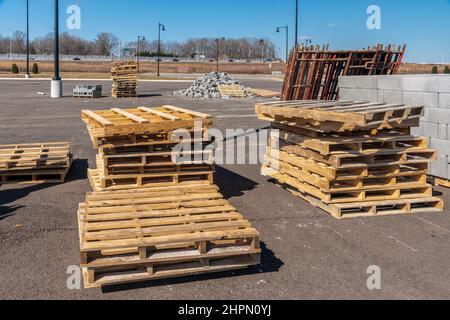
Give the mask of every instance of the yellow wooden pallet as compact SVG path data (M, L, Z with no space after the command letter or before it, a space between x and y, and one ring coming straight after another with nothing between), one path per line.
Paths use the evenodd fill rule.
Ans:
M83 121L88 125L91 138L97 139L107 137L115 137L142 134L169 132L179 129L184 129L190 132L194 129L196 123L200 124L200 128L212 125L212 116L202 113L171 106L161 106L163 107L153 108L142 107L130 109L123 109L115 108L108 110L82 110L81 116Z
M220 85L218 86L219 92L220 92L222 97L230 97L241 98L245 98L245 93L241 86L237 85Z
M325 132L334 132L351 131L373 129L387 129L405 126L410 127L418 124L424 113L424 107L415 107L397 104L374 103L357 101L283 101L277 102L261 103L256 105L256 112L259 118L266 121L277 122L293 125L301 126Z
M386 216L399 215L407 215L419 213L442 213L444 210L444 204L443 200L437 197L424 197L413 199L390 200L378 201L366 201L357 203L337 204L326 204L320 200L310 195L300 192L296 189L290 186L282 185L282 187L289 191L294 195L299 197L306 201L310 204L325 211L335 218L340 220L343 219L362 218Z
M449 180L436 177L435 176L434 181L436 186L447 187L445 188L450 188L450 182Z
M85 203L80 204L78 215L81 257L85 287L89 288L110 285L184 276L205 273L245 268L259 264L261 251L259 241L259 234L241 214L222 197L216 186L187 185L167 188L138 189L133 191L133 197L126 191L88 193Z
M248 88L248 91L254 95L259 97L266 98L272 98L279 97L281 96L281 92L274 91L270 90L260 89L252 88Z

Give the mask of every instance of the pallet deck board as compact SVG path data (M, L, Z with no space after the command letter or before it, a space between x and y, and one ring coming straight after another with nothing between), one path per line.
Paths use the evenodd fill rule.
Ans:
M232 97L241 98L245 98L245 93L241 86L237 85L219 85L218 88L220 93L222 97L227 97L225 96Z
M332 122L342 123L348 126L363 127L378 126L382 126L388 123L393 124L424 116L424 106L415 107L403 105L399 105L378 103L370 103L363 101L286 101L281 102L275 102L261 103L256 105L256 112L260 119L265 120L268 118L275 120L280 117L287 119L301 119L308 123L320 122L318 123Z
M150 109L157 112L153 113L141 108L105 110L98 111L86 110L82 110L82 119L89 127L89 132L92 138L99 139L99 138L124 136L142 134L147 134L169 132L179 129L184 129L190 131L194 129L196 122L200 124L200 128L212 126L212 116L170 106L164 106ZM161 113L165 114L163 117Z
M66 176L70 168L72 161L72 156L70 152L70 144L67 142L49 142L45 143L14 144L4 145L0 145L0 184L24 184L47 183L55 183L64 182Z

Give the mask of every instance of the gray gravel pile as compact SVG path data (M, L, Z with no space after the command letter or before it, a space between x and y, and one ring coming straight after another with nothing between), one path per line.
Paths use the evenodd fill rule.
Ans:
M173 95L192 98L215 99L222 98L218 88L219 85L239 85L243 89L245 94L247 98L252 98L255 96L239 81L235 80L230 76L226 73L211 72L194 81L194 82L189 88L177 91L176 90Z

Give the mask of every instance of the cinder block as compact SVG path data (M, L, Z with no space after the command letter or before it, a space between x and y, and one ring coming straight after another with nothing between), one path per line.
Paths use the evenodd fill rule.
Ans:
M402 102L407 105L412 106L422 106L434 108L438 108L439 104L439 94L437 93L415 92L409 91L403 91L402 94Z
M430 140L431 142L430 146L432 147L430 148L436 149L440 155L446 155L446 156L450 155L450 141L448 140L444 140L435 138L431 138Z
M439 108L443 108L450 109L450 94L448 93L439 93Z
M391 76L378 76L378 89L383 90L402 90L402 81L404 76L395 76L389 75Z
M439 128L438 132L439 130L438 138L440 139L447 140L449 139L448 132L448 125L446 124L439 124L438 126Z
M425 135L423 133L422 127L412 127L411 130L411 134L415 136L421 136Z
M362 89L377 89L378 87L378 77L376 76L344 76L339 78L339 87L341 88Z
M421 124L422 131L422 135L427 137L438 138L439 136L439 127L438 123L429 122L425 121L422 121Z
M434 93L443 92L450 93L450 76L444 75L405 75L401 77L401 89L404 91L423 92Z
M340 99L345 100L361 100L373 102L377 102L378 93L376 89L359 89L343 88L339 91L340 95Z
M398 90L386 90L380 89L378 92L378 102L383 102L393 104L402 104L402 91Z
M449 173L449 167L448 158L449 157L440 155L437 160L432 162L430 165L430 174L434 176L443 178L448 179Z
M450 124L450 109L432 108L427 108L429 107L425 108L424 117L421 119L424 121L438 123L446 124Z

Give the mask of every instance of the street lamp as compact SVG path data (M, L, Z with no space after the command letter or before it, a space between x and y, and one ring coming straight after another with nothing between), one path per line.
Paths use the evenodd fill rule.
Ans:
M299 4L298 0L294 0L296 1L295 18L295 48L297 47L298 43L298 30L299 18L298 20L299 12Z
M138 36L137 49L136 58L137 56L137 73L141 72L140 71L140 40L145 41L145 36Z
M27 58L27 65L26 67L27 71L25 77L28 78L30 77L30 70L29 65L30 67L29 44L29 0L26 0L26 12L27 18L26 16L27 26L27 33L26 31L27 37L27 49L26 47L27 54L26 52Z
M54 0L54 76L51 82L51 98L58 98L62 97L62 81L60 77L59 55L59 0Z
M223 41L226 39L223 37L221 38L219 38L215 39L216 47L216 71L218 74L219 70L219 60L220 56L219 51L220 42L221 40Z
M159 23L158 28L158 43L157 60L157 77L160 77L160 63L161 45L161 31L166 31L165 27L163 24Z
M277 27L276 32L279 33L280 33L282 29L285 29L286 33L286 62L288 61L289 57L289 29L288 25L285 26Z

